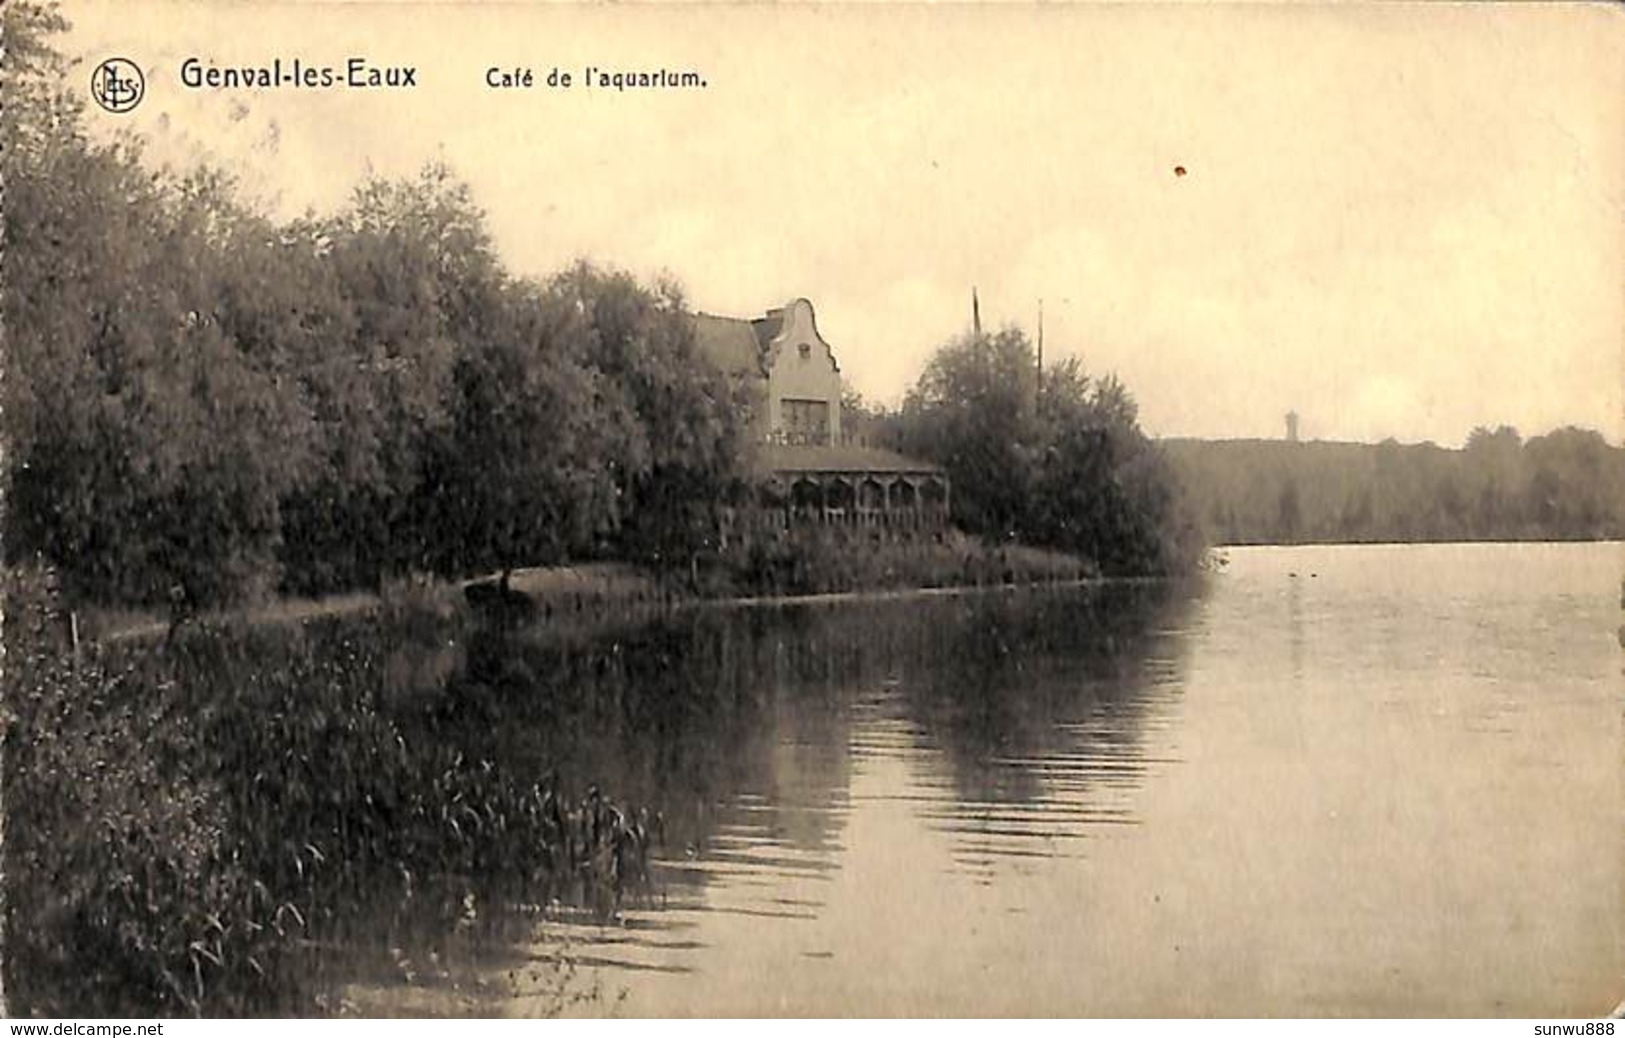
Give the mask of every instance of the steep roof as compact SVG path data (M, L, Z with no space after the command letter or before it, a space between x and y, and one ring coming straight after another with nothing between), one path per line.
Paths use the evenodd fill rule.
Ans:
M699 313L692 315L697 344L703 353L724 371L733 374L766 374L770 346L784 329L786 308L778 307L767 311L764 316L746 319Z
M727 374L765 374L762 364L762 346L751 321L699 313L693 315L696 346L715 364Z
M783 307L770 310L763 317L752 319L750 322L764 355L770 343L778 336L782 329L784 317Z
M910 458L890 450L849 445L801 446L768 443L761 448L761 460L766 469L779 472L867 473L888 474L939 474L941 469L932 463Z

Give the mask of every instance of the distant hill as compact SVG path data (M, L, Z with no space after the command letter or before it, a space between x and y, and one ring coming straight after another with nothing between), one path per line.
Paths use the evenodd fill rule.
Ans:
M1476 430L1462 449L1388 441L1378 444L1317 441L1165 439L1161 441L1215 544L1315 543L1495 540L1615 540L1625 535L1625 449L1611 446L1595 431L1570 427L1523 441L1514 429Z

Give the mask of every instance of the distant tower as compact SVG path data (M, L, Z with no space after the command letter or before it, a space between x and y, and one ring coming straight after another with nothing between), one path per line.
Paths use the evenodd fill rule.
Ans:
M1286 437L1288 441L1294 443L1299 442L1299 416L1297 412L1293 411L1289 411L1285 416L1286 430Z

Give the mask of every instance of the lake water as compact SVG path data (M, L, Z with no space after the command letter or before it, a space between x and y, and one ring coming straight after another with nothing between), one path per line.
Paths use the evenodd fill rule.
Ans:
M636 1015L1597 1015L1624 997L1620 577L1619 545L1450 545L1227 549L1228 566L1195 588L1147 584L699 610L612 640L593 654L528 659L523 666L582 671L579 699L553 681L536 703L500 706L513 760L540 760L662 813L666 835L652 893L627 905L614 925L548 923L538 956L565 944L579 974L605 993L574 1011ZM393 989L363 1000L405 1012L469 1011L446 991ZM526 1016L546 1008L523 996L484 1000L475 1011Z

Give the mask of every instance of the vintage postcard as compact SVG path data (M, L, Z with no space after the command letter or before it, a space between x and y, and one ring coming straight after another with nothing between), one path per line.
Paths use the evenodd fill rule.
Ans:
M1622 626L1625 18L1606 5L617 5L9 0L0 9L5 614L1 978L6 1013L34 1017L1606 1017L1625 997Z

